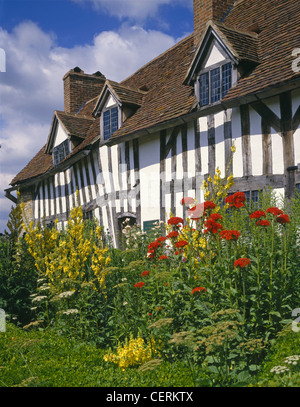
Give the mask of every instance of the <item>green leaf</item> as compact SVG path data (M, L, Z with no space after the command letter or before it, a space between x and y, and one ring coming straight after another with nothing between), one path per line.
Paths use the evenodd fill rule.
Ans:
M213 366L208 366L207 370L212 373L218 374L219 373L217 367L212 365Z
M237 376L237 379L241 382L245 382L249 381L251 377L248 371L244 371L240 372Z
M252 371L257 371L259 369L259 365L251 364L253 365L249 365L249 370Z
M270 311L270 314L273 315L277 316L277 317L281 318L281 314L277 311Z

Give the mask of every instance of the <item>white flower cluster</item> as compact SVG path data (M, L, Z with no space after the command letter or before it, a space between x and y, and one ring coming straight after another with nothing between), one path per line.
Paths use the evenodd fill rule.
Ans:
M289 371L289 368L285 366L277 366L273 367L270 371L272 373L279 374L284 372Z
M288 364L291 364L296 365L300 359L300 355L292 355L294 356L290 356L284 359L284 362Z
M66 291L61 293L57 296L61 298L65 298L69 297L75 293L75 291Z
M285 363L291 365L296 365L300 359L300 355L295 355L287 357L282 361ZM286 372L290 370L287 366L275 366L269 371L272 373L278 374Z
M46 296L37 296L34 298L32 298L32 302L37 301L41 301L46 298L48 297Z
M66 315L73 314L77 314L79 312L78 309L69 309L65 311L62 313Z

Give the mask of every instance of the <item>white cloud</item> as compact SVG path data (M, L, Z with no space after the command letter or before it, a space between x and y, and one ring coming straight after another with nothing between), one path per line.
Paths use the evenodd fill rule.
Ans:
M160 6L164 5L168 5L181 4L188 7L192 7L192 0L125 0L72 0L73 2L80 3L91 3L95 9L99 9L104 10L111 15L116 16L121 19L124 18L128 18L133 19L138 21L142 21L149 17L153 17L157 15Z
M0 47L6 51L6 73L0 73L0 174L6 174L5 179L6 185L1 184L0 198L4 196L3 189L7 188L10 181L29 161L40 149L46 142L50 128L53 110L63 110L63 76L70 69L78 66L86 72L91 73L101 71L107 78L118 81L124 79L136 71L140 67L176 43L174 38L161 32L151 30L147 31L137 26L122 25L118 31L107 31L96 34L91 44L69 48L57 47L55 35L42 31L35 23L28 21L15 27L11 33L0 28Z

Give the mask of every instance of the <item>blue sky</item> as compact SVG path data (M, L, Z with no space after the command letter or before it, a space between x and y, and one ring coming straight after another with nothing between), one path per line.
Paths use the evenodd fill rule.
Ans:
M140 67L191 33L193 29L192 0L0 0L0 48L6 52L5 71L0 73L0 232L4 231L12 203L4 195L4 189L8 188L11 180L30 160L46 142L48 136L54 109L63 110L63 88L62 77L70 69L78 66L88 74L99 70L109 79L120 81L133 73Z

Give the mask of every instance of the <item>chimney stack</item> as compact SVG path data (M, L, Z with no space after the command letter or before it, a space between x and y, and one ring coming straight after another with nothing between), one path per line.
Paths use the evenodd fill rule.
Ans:
M195 45L197 46L202 35L205 29L207 22L211 20L217 21L221 21L232 8L236 0L193 0L194 14L194 25Z
M65 74L63 78L64 86L64 109L65 113L76 113L85 102L95 97L100 94L106 79L99 71L92 75L86 74L80 68L76 67Z

